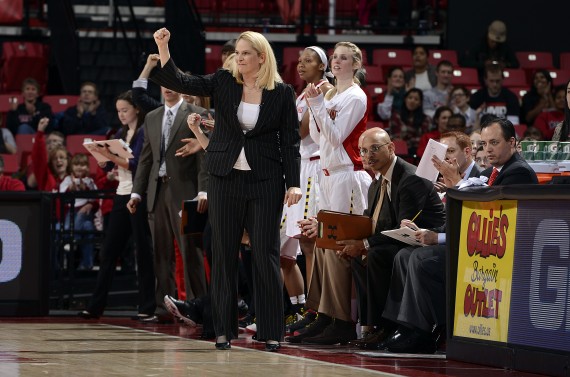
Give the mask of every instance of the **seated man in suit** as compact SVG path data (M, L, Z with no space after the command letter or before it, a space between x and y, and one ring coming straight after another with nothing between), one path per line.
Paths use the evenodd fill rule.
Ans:
M445 336L441 331L446 322L445 311L445 289L446 241L445 226L434 230L420 229L416 232L416 238L428 246L417 248L410 247L400 250L395 258L389 296L383 316L400 324L400 328L378 347L396 353L435 353L437 336ZM483 126L482 138L486 149L492 157L493 162L502 172L489 185L526 184L537 183L536 173L514 151L514 127L510 121L502 119L492 119ZM443 176L448 187L455 187L461 180L461 174L455 161L442 161L435 159L434 164ZM413 225L408 221L404 221L402 225ZM486 169L487 174L492 176L491 169ZM502 173L502 180L498 179Z
M479 177L482 171L473 159L471 152L472 147L469 136L462 132L456 131L453 131L442 134L439 142L448 146L446 153L446 161L452 163L452 167L457 170L458 169L460 179L462 178L467 179L473 177ZM443 176L435 183L436 189L440 192L445 192L447 188L443 180Z
M416 217L418 223L423 227L430 228L443 225L445 218L444 207L431 182L415 175L416 167L395 156L395 147L386 131L379 128L373 128L364 132L361 137L360 150L364 162L376 174L376 180L370 187L368 194L369 207L364 213L372 217L376 232L368 239L338 241L344 248L337 253L342 257L351 258L351 266L357 289L357 298L361 323L370 327L375 326L377 331L364 339L353 341L357 345L361 343L372 344L380 343L397 325L381 318L387 297L394 256L405 244L383 235L381 231L397 228L403 219Z

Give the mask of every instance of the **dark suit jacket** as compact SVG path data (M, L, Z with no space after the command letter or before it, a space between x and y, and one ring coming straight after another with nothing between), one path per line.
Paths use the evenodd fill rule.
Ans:
M473 166L469 175L467 178L476 178L480 177L483 170L482 170L480 166L479 166L475 163Z
M507 161L499 173L492 186L519 184L538 184L538 180L535 172L528 164L518 153L514 153L512 157ZM481 175L485 176L489 178L492 172L493 168L491 167L484 170Z
M172 193L174 205L180 208L183 200L193 199L201 191L207 192L207 173L203 164L204 151L185 157L176 157L174 152L185 144L180 139L195 137L187 125L186 119L192 112L190 105L183 101L177 113L172 126L165 156L167 173L171 178L168 184ZM165 107L161 106L147 114L145 119L143 148L139 158L139 162L132 192L139 194L147 193L147 207L149 212L153 212L157 191L160 162L160 155L162 128L162 121Z
M391 201L392 219L379 219L375 232L368 240L371 247L381 244L395 241L391 238L383 235L380 232L384 230L399 228L401 220L414 218L419 211L422 210L420 214L414 221L420 228L432 228L440 226L445 223L445 212L443 204L434 188L433 183L423 178L418 177L415 173L417 167L396 156L397 160L393 171L391 185ZM373 213L381 186L381 176L378 182L373 183L370 187L368 193L368 200L369 208L364 213L370 215Z
M210 174L224 176L230 174L243 146L248 163L258 180L285 178L286 187L300 187L299 123L295 106L295 93L289 84L277 83L274 90L263 90L259 116L255 128L244 134L237 119L237 110L242 98L243 85L239 84L229 71L222 69L213 74L203 76L197 75L187 75L180 72L171 58L162 69L156 67L151 74L151 79L160 85L181 93L212 97L216 107L216 121L214 130L211 135L206 155L207 168Z

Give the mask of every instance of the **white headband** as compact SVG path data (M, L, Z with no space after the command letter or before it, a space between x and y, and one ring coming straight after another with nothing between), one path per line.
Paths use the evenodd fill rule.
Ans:
M327 77L332 78L334 77L332 73L329 71L327 71L328 67L328 60L325 53L323 49L317 46L310 46L306 48L314 51L318 54L320 59L324 65L324 70L323 77Z

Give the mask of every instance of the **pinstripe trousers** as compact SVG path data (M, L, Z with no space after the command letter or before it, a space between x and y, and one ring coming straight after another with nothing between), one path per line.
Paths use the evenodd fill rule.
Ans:
M209 208L209 217L212 229L212 272L211 287L213 319L216 336L226 336L228 340L238 337L237 288L238 264L238 252L244 228L248 231L252 246L252 267L257 333L258 339L281 340L284 335L282 284L280 272L280 246L279 229L282 212L285 189L283 178L278 177L262 181L257 180L253 172L233 169L227 176L210 175L208 194Z

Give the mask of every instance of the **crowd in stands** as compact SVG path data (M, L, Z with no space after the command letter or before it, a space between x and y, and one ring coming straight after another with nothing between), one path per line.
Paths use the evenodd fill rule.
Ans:
M519 66L516 57L506 44L506 28L500 20L490 24L479 52L472 56L472 66L480 70L482 85L476 88L453 84L455 63L445 59L429 65L429 48L414 45L410 66L388 67L385 91L372 102L367 96L362 50L351 42L338 42L330 59L316 45L304 50L297 61L297 72L306 85L297 98L302 199L298 211L285 209L289 219L281 217L281 266L286 282L284 318L292 316L300 321L288 324L288 342L323 345L349 342L361 349L387 349L393 352L435 353L446 320L441 308L445 265L445 212L442 200L448 187L454 187L470 177L484 176L488 184L538 183L533 171L515 152L516 142L524 138L538 140L568 140L568 85L554 87L548 69L534 72L532 85L521 99L503 84L505 69ZM152 55L131 92L118 96L117 112L123 126L117 135L110 127L110 118L99 101L96 83L82 83L78 102L57 115L41 99L38 82L31 78L22 82L23 101L8 112L0 141L0 153L14 154L26 146L16 145L15 135L34 134L34 141L29 155L22 154L21 167L13 179L3 175L4 161L0 158L0 190L35 190L58 192L117 189L114 205L78 197L74 205L74 219L67 213L57 213L66 228L73 220L75 229L89 234L97 226L96 212L107 214L113 227L136 215L131 228L113 234L113 241L128 233L136 236L140 274L144 268L144 282L139 278L141 293L138 319L149 323L172 322L169 312L191 324L212 321L211 300L220 307L217 296L210 299L203 264L188 259L197 246L178 233L176 218L181 200L197 198L207 208L207 175L202 164L205 149L219 154L229 147L218 141L207 144L227 114L211 117L209 98L189 84L191 75L178 73L179 84L163 72L177 68L173 65L156 68L159 55ZM367 239L343 241L340 252L315 248L315 215L319 209L365 214L374 220L375 234ZM86 153L71 154L66 147L66 139L73 135L91 135L95 138L121 138L131 143L136 158L126 162L109 155L109 161L92 170ZM106 241L104 249L108 251L91 306L79 314L85 319L102 316L117 253L112 242ZM413 174L430 138L448 145L447 159L432 161L442 175L435 184ZM255 79L250 89L233 62L242 61L252 42L244 48L236 48L231 42L222 59L228 71L216 74L242 78L235 84L260 102L262 90ZM379 234L381 230L397 228L403 223L418 229L417 236L429 246L414 250ZM267 296L255 295L260 302L248 302L251 309L248 321L239 323L245 327L253 325L255 313L263 315L261 329L267 328ZM203 331L213 338L215 332L217 349L230 349L231 329ZM84 243L79 269L93 269L95 257L90 242ZM163 104L146 93L148 78L162 82ZM255 170L254 158L242 149L234 170ZM245 263L245 248L254 249L265 240L256 234L252 240L243 234L240 263ZM419 276L427 258L435 258L434 277ZM307 271L300 271L294 261L302 252L309 260ZM353 280L357 291L358 309L356 314L350 307ZM249 289L262 290L265 282L252 280L249 273ZM146 241L155 249L152 269L148 250L140 247ZM398 139L406 143L407 151L396 154L395 143ZM153 299L148 276L157 277L156 295ZM248 117L242 136L253 130L255 121ZM279 160L278 151L260 149L260 153ZM231 103L233 113L241 117L248 111ZM527 125L525 135L515 135L514 125ZM182 279L173 280L173 265L182 270ZM170 137L172 123L181 124L178 133ZM278 344L266 342L267 351L279 350ZM433 310L432 317L419 315L425 307ZM357 340L356 320L364 327ZM173 256L180 251L184 261L176 263ZM217 110L226 97L215 97ZM367 126L367 121L377 121L381 128ZM148 209L150 229L143 218ZM182 87L188 96L171 90ZM517 168L517 180L508 175ZM144 121L136 116L148 112ZM263 57L258 65L270 64ZM166 154L170 142L176 146ZM219 233L222 225L213 224ZM320 188L315 200L315 187ZM181 185L179 175L187 186Z

